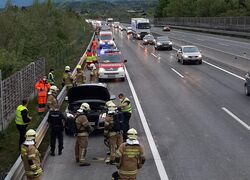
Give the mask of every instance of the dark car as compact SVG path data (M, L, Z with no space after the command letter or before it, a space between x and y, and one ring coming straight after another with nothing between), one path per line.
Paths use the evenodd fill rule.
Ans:
M143 44L146 45L151 44L149 45L154 45L156 41L153 35L149 34L145 36L144 36L143 40Z
M170 31L170 27L168 26L164 26L162 30L165 31Z
M250 72L248 72L245 77L245 85L244 83L245 90L245 94L248 96L250 96Z
M156 50L165 49L172 50L172 43L167 36L160 36L156 38L155 48Z
M114 99L114 96L110 96L110 94L106 86L106 84L100 83L95 83L91 84L83 84L79 86L73 87L68 91L68 106L65 111L66 114L65 129L66 134L73 135L74 133L74 128L72 131L72 127L74 127L75 117L77 113L77 111L80 107L82 103L87 103L89 104L91 109L87 116L89 121L90 125L94 127L94 129L103 129L104 127L104 122L102 118L101 119L101 114L105 113L106 112L105 103L111 99Z

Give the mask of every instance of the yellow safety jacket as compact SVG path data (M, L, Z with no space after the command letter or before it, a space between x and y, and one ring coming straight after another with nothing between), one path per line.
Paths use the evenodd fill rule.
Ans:
M28 111L27 107L23 106L24 105L19 105L16 110L16 116L15 120L16 124L20 125L24 125L29 124L24 122L23 121L23 117L22 119L21 111L25 110L26 109Z
M95 56L87 56L86 61L88 63L92 63L94 60Z
M123 98L125 99L121 101L122 108L122 112L127 112L132 113L132 109L130 100L127 98ZM122 106L126 103L128 103L128 105L126 106Z

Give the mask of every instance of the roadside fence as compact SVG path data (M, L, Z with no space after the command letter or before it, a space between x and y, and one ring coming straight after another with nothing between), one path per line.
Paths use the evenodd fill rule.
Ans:
M214 29L229 30L233 31L250 32L250 16L243 16L239 17L174 17L158 18L154 18L154 24L157 25L170 25L181 26L196 27Z
M2 79L1 72L0 70L0 131L2 131L6 128L7 128L9 124L14 117L16 108L20 103L22 99L32 98L32 96L34 96L35 89L34 87L36 82L40 79L45 75L45 59L40 59L34 62L33 62L26 66L22 69L9 77L5 79Z

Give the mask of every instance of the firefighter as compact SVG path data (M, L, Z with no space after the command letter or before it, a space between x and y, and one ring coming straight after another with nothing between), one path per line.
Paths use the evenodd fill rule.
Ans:
M25 137L26 129L28 125L31 121L32 119L29 115L28 109L27 108L28 104L28 100L24 99L23 101L22 99L22 104L17 107L16 111L16 115L15 120L16 126L19 132L19 150L21 146L21 144L25 141Z
M90 83L95 83L97 78L98 73L96 68L95 64L92 63L92 65L91 63L89 67L91 71L90 74Z
M41 176L43 171L41 167L40 156L40 154L38 150L35 145L36 132L32 129L29 129L26 133L26 139L22 145L21 148L21 156L23 163L27 180L41 180Z
M115 157L116 151L123 141L122 136L122 129L121 125L123 121L122 120L122 116L118 116L122 114L118 112L116 106L112 101L108 101L106 104L108 111L106 115L105 120L104 136L107 138L109 146L110 152L110 158L107 158L107 160L105 162L112 165L115 164Z
M138 168L139 170L143 165L145 163L145 159L143 147L142 147L137 139L137 131L133 128L132 128L127 131L128 138L125 143L121 144L116 154L116 159L118 171L118 179L121 180L136 180L136 176L138 172ZM115 177L115 174L117 175L117 173L113 174Z
M124 128L123 130L124 134L123 132L123 136L124 142L127 138L127 133L126 133L129 129L130 128L129 121L131 117L132 113L132 109L130 100L127 97L123 96L125 95L121 93L118 95L119 101L120 99L120 103L119 107L123 113L124 119L124 124L123 128Z
M54 73L54 69L52 68L51 68L48 75L48 82L51 86L54 85L55 85Z
M93 54L91 50L92 49L88 49L86 55L85 62L88 69L90 65L91 64L93 63Z
M77 65L76 69L77 67L77 72L75 76L74 81L75 85L78 86L85 83L86 82L86 78L82 69L82 66L81 65Z
M76 135L77 137L75 147L75 154L76 162L79 163L80 166L88 166L91 164L87 162L85 158L86 158L87 149L88 143L88 138L89 134L93 131L93 128L91 127L87 118L88 111L90 111L90 107L88 103L82 103L80 107L81 108L77 110L77 114L75 122L76 126L77 133Z
M55 156L55 149L56 139L58 139L58 155L60 155L62 154L63 146L63 137L64 123L65 119L66 119L61 111L59 111L59 107L54 107L56 108L52 111L50 111L48 118L48 124L49 122L51 132L50 133L51 137L50 138L50 145L51 149L50 154L51 156Z
M71 70L69 66L66 66L65 69L65 71L63 75L63 81L62 85L66 87L66 90L68 94L68 90L73 87L73 78L71 72ZM65 99L66 100L69 98L66 96Z
M38 106L37 111L41 113L45 111L46 104L47 94L49 90L50 86L49 82L48 84L47 81L46 76L44 76L43 79L39 80L35 85L36 91L37 89L38 99Z
M57 97L57 93L59 89L58 90L57 86L52 86L51 85L50 90L48 94L47 105L48 109L52 111L56 109L56 107L60 106L58 104Z

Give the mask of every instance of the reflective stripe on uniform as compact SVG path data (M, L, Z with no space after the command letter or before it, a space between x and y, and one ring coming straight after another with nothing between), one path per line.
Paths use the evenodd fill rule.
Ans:
M77 133L77 136L86 136L90 135L86 132L81 132L83 133Z
M24 105L19 105L16 110L16 116L15 120L16 124L21 125L25 125L29 123L24 123L23 120L21 113L21 111L26 110L28 111L27 107L23 106Z
M132 171L118 170L119 174L128 175L135 175L139 172L136 170Z
M121 102L122 106L123 105L127 102L129 102L129 104L128 105L123 107L122 110L122 112L127 112L132 113L132 109L130 100L127 98L126 98L122 101Z

